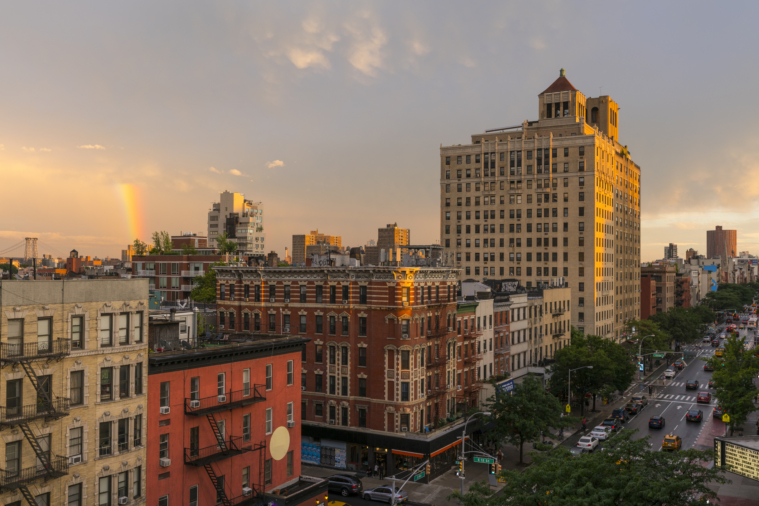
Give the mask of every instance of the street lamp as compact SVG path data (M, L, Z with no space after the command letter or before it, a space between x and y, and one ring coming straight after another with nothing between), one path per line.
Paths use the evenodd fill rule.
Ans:
M475 413L469 416L465 422L462 432L461 445L461 451L462 471L463 469L463 463L465 456L465 450L464 448L466 432L466 427L471 418L477 415L481 414L486 416L490 416L492 412L484 411ZM464 492L464 472L460 477L461 481L460 486L460 492L463 496Z
M568 378L568 403L567 405L571 408L571 372L576 371L582 369L593 369L593 368L592 364L591 366L585 366L574 369L570 369L569 371Z
M639 344L639 352L638 357L639 361L642 360L642 355L641 357L642 351L642 344L645 339L651 337L656 337L653 335L649 335L641 338ZM642 375L640 369L639 372L639 379L642 379Z

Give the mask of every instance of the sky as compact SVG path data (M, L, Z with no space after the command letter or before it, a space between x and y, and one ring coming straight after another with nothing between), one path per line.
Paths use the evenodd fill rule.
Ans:
M538 96L565 68L568 79L587 96L607 94L620 104L620 138L642 169L642 261L660 258L669 241L705 254L705 231L717 225L738 230L738 250L759 253L759 105L757 64L759 2L647 1L422 2L201 2L184 0L156 2L2 2L0 15L0 253L29 236L38 237L40 252L64 257L74 247L83 255L116 257L136 237L147 241L153 231L206 233L207 212L222 190L235 191L263 204L268 247L282 254L294 235L316 230L342 236L344 245L363 245L389 222L410 229L413 244L439 241L439 145L467 144L473 134L538 118Z

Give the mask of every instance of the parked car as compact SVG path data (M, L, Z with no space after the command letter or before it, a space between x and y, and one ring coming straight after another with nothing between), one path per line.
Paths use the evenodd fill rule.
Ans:
M601 425L607 427L608 427L613 431L618 432L621 428L621 424L619 420L613 418L609 418L604 420Z
M696 402L699 403L710 403L711 401L711 393L709 392L699 392L697 396Z
M588 449L592 451L598 446L599 442L598 438L591 436L582 436L576 446L580 448L584 448Z
M604 441L610 438L612 434L612 429L608 427L600 425L602 426L597 426L591 431L590 435L602 441Z
M721 419L724 416L725 412L724 408L718 406L713 409L713 417Z
M649 420L649 428L655 428L660 429L664 427L665 425L665 418L662 416L652 416Z
M714 386L714 381L712 380L711 379L708 383L708 388L713 388Z
M643 407L647 406L648 402L648 400L646 396L642 395L634 395L631 397L631 401L637 402L641 404L642 404Z
M698 380L687 380L685 386L686 390L694 390L698 389L700 384L699 384Z
M576 447L574 447L569 449L570 453L574 456L576 457L589 452L587 449Z
M612 411L611 417L614 418L619 419L622 423L626 423L629 419L630 418L630 414L628 412L625 408L617 408Z
M682 445L682 441L681 437L673 434L669 434L665 436L662 445L662 450L670 450L675 451L680 449Z
M345 474L336 474L328 477L328 491L333 492L340 493L344 498L350 495L359 494L363 491L362 481L353 475Z
M689 410L686 415L686 421L701 422L703 418L703 411L701 410Z
M391 486L382 486L367 490L361 496L365 500L380 501L390 503L394 492L395 494L395 502L398 503L407 501L408 497L408 493L405 491L400 491L396 488L394 491Z

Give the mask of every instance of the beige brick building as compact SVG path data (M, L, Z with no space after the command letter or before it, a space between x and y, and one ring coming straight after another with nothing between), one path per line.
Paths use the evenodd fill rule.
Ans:
M640 197L641 169L631 160L628 148L618 142L618 106L608 95L588 99L569 82L562 69L559 78L539 95L538 119L517 125L472 135L470 144L440 147L441 243L455 258L464 279L514 277L528 287L540 286L562 276L572 292L571 324L585 332L619 338L625 321L639 316L640 238Z
M0 505L42 505L143 504L145 499L145 456L147 401L147 341L148 281L144 279L116 280L37 281L0 281L0 362L3 402L0 411L0 466Z
M322 243L331 246L341 247L341 236L332 236L320 233L318 229L307 234L293 235L292 242L292 265L305 265L307 254L307 246Z

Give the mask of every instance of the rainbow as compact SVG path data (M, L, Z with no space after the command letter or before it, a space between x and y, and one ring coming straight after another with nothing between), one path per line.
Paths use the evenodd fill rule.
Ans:
M120 194L130 235L130 243L135 239L145 240L144 233L145 233L143 216L139 188L132 184L123 183L118 185L119 194Z

